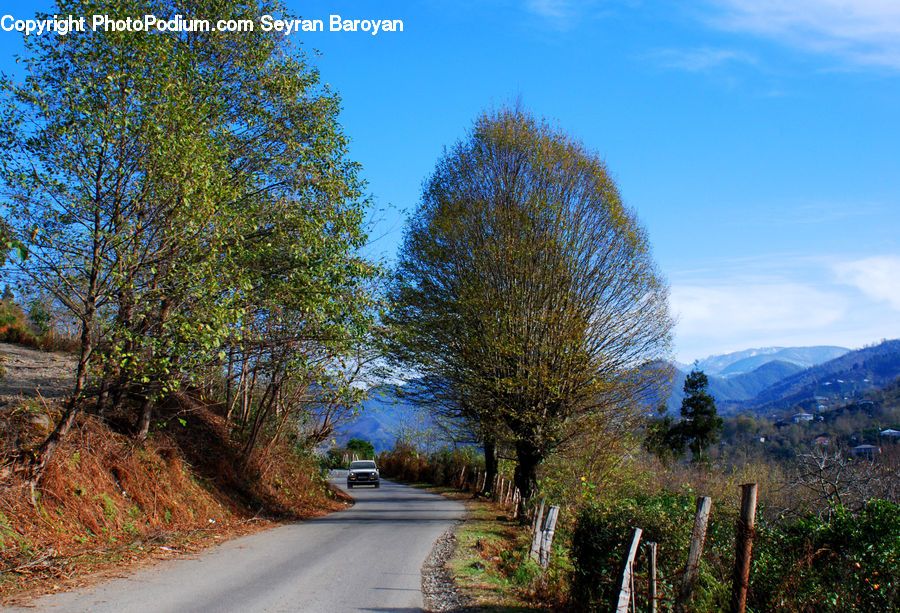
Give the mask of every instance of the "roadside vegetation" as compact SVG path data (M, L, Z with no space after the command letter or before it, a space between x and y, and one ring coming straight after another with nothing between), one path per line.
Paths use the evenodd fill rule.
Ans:
M897 446L877 456L850 454L842 445L882 436L859 426L862 414L899 427L896 385L871 402L831 411L833 442L801 447L801 424L762 426L745 416L722 420L700 370L688 375L680 417L649 418L670 398L672 330L666 281L656 267L647 233L620 193L604 161L575 138L516 105L480 114L465 137L446 150L427 179L391 275L364 256L368 196L338 120L340 98L280 32L96 33L26 38L25 77L0 76L0 269L6 289L0 305L0 341L69 353L74 367L62 402L40 396L5 398L0 405L0 588L7 594L80 582L87 568L170 551L282 519L303 518L339 508L345 503L323 480L323 469L375 454L372 445L357 439L319 459L322 449L376 384L405 378L400 394L426 408L448 447L424 452L412 428L378 461L385 476L461 489L475 496L451 564L461 586L482 606L606 611L618 596L633 528L658 545L657 610L714 611L730 608L740 484L757 483L760 491L747 610L854 612L894 610L900 602L900 490ZM55 13L242 19L283 12L276 0L159 0L56 0ZM713 503L695 582L682 590L697 500L705 495ZM544 502L560 512L554 540L541 561L530 551ZM634 600L649 608L648 551L642 545L634 562ZM781 453L759 452L752 438L770 438Z
M0 408L4 447L0 463L0 551L5 595L35 577L61 576L78 556L147 547L180 534L248 520L308 517L341 506L323 481L313 451L356 411L372 377L381 270L362 256L367 198L338 119L340 100L298 50L277 32L160 34L87 32L74 36L27 37L22 74L0 77L0 154L2 281L8 287L0 308L0 339L36 348L71 351L74 367L64 401L8 397ZM57 0L55 14L105 13L116 19L150 12L162 18L195 13L209 19L240 19L281 12L277 2L232 0L194 2Z
M900 537L898 483L891 450L877 458L851 454L846 447L824 445L796 448L792 455L747 454L719 442L746 424L720 418L704 372L696 370L686 377L680 418L654 414L669 398L673 371L667 364L671 330L665 281L658 276L640 222L623 204L604 164L575 140L515 106L479 115L467 136L446 152L425 184L420 204L409 226L392 286L390 354L400 373L413 373L401 394L427 408L448 448L423 447L412 433L379 459L387 475L462 489L497 502L503 511L493 519L480 505L461 531L454 569L461 584L485 604L530 601L534 606L579 611L613 611L625 585L640 610L650 610L649 541L657 544L656 608L660 611L873 611L895 609L900 601ZM532 517L544 502L559 509L554 544L540 567L530 553ZM741 484L758 484L755 529L736 531L742 516ZM738 553L753 538L746 610L735 578ZM700 497L708 497L712 511L703 525L705 543L693 535ZM644 530L631 572L623 573L635 528ZM698 545L699 563L685 579L692 542Z

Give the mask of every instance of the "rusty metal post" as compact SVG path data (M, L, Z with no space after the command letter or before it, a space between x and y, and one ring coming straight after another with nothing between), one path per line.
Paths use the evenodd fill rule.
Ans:
M752 546L754 535L758 485L754 483L741 485L741 513L737 524L735 564L730 612L735 613L744 613L746 605L747 592L749 587L749 576Z

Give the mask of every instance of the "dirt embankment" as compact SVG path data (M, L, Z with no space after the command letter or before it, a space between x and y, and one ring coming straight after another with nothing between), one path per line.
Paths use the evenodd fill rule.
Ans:
M330 488L311 458L299 457L288 444L275 444L246 461L238 441L233 440L221 406L202 401L197 395L182 393L161 401L157 420L147 441L135 441L125 419L112 414L104 423L86 407L50 462L37 490L37 506L32 505L20 475L8 469L0 471L0 606L32 595L79 585L101 572L121 572L122 565L168 557L283 521L310 517L346 507L347 497ZM0 343L6 374L0 382L0 469L12 456L25 457L44 439L61 416L60 404L71 388L74 357Z

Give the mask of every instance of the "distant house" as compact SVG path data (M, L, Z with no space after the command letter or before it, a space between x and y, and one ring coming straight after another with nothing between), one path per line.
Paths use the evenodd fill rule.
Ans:
M827 408L825 405L821 404L820 404L818 405L817 406L817 411L819 412L823 412L827 410Z
M857 458L870 459L874 460L877 453L880 453L880 449L872 445L862 444L851 448L851 456Z
M822 445L826 445L830 443L830 438L825 435L821 435L816 437L812 440L813 444Z
M798 424L801 422L807 422L811 421L815 418L812 414L805 412L799 412L792 416L794 423Z
M900 438L900 431L893 429L885 429L880 432L880 436L896 439Z
M761 443L765 443L767 439L766 438L765 436L759 436L754 438L755 441Z

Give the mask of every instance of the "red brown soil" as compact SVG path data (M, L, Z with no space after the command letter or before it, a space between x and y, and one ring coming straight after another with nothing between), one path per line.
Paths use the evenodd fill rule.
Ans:
M38 505L33 507L18 475L0 474L0 587L0 604L46 592L66 589L121 572L124 568L191 552L226 539L263 529L284 521L300 520L347 507L349 498L329 487L310 458L300 458L286 445L276 445L247 464L243 462L219 411L186 394L165 403L155 421L161 424L144 443L138 444L113 419L104 424L95 416L83 414L56 453L38 487ZM56 407L14 403L0 408L0 425L5 424L5 451L28 449L46 435L46 424L33 418L36 412L47 415L54 424L60 413Z

